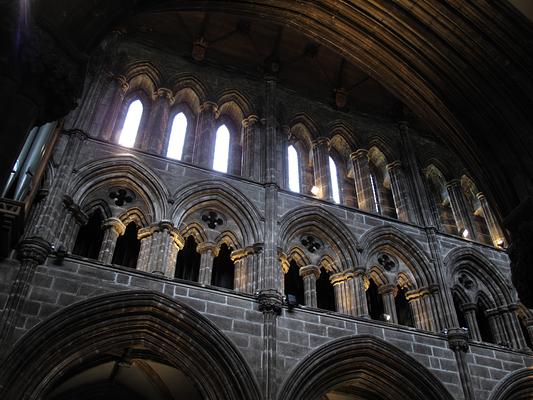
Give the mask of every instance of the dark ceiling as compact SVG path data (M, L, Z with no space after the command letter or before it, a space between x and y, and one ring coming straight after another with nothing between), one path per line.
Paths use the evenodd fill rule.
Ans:
M202 39L207 47L203 63L238 71L252 77L262 77L265 70L271 68L274 62L279 69L278 76L280 85L343 110L383 114L393 117L399 116L402 110L402 104L375 80L332 50L320 45L300 32L288 27L274 24L267 20L262 21L246 19L233 15L218 13L166 11L142 13L131 16L122 21L120 27L130 38L192 60L192 48L195 41ZM346 100L344 105L342 101L343 95Z

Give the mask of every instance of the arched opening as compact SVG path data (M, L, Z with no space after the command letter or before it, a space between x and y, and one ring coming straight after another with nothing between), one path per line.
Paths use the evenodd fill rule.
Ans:
M136 266L140 248L140 242L137 237L138 229L136 223L132 221L127 226L124 234L117 239L112 261L112 264L121 265L132 268L136 268Z
M292 144L288 148L288 178L289 188L291 191L299 193L300 191L300 176L299 172L300 166L298 155L298 153Z
M335 311L335 295L333 286L330 280L329 273L322 267L320 270L320 276L316 281L316 285L317 307L326 310Z
M235 346L214 324L193 309L157 292L145 291L120 291L77 302L59 311L26 334L6 357L8 363L0 372L0 398L5 399L50 399L78 385L87 388L88 393L82 391L79 396L58 400L83 399L116 400L127 394L127 399L160 400L179 399L242 400L259 400L260 394L249 366ZM103 384L103 393L82 384L92 380L96 384ZM108 391L110 382L114 382L118 388ZM90 393L95 397L83 397Z
M487 223L480 201L477 196L479 192L473 181L464 174L461 179L461 186L466 198L472 220L474 231L475 229L475 237L479 242L487 244L492 244L491 238Z
M213 170L225 173L227 173L228 169L229 156L230 138L230 133L226 125L221 125L217 130L216 135L214 151L213 164Z
M299 268L297 264L294 260L291 260L289 268L287 272L284 277L284 288L285 294L289 299L289 296L293 296L293 299L299 304L304 304L304 284L302 278L299 273Z
M166 157L181 160L183 153L187 128L187 119L184 113L180 111L173 119Z
M480 335L483 342L491 343L495 343L488 317L486 313L487 309L480 300L478 302L475 313L476 319L478 326Z
M338 176L337 167L335 162L331 156L329 158L330 177L332 192L332 196L335 203L339 204L341 200L340 197L339 181Z
M123 146L128 147L134 147L143 112L143 106L140 100L135 100L129 105L124 122L120 135L118 143Z
M79 229L75 244L72 253L79 256L94 259L98 259L99 252L102 244L104 233L101 227L104 218L100 209L101 208L96 208L90 215L87 223Z
M234 264L231 258L231 251L233 250L224 243L220 247L218 256L214 258L213 263L211 285L215 286L229 289L233 289L234 285Z
M109 359L74 370L69 376L59 382L44 396L44 400L166 400L182 398L194 400L201 400L202 397L191 379L180 370L166 364L146 358L146 355L131 352L123 357L108 357Z
M368 152L371 183L375 201L376 202L375 206L379 213L382 215L393 218L397 218L396 210L391 187L391 183L389 173L387 169L387 161L384 154L376 147L372 147Z
M395 297L395 305L397 317L398 324L406 326L414 327L414 320L409 302L406 298L406 290L397 285L397 293Z
M366 295L369 314L371 319L376 320L383 320L384 310L382 295L378 292L378 288L373 279L371 277L369 280L369 285L366 291Z
M432 165L426 169L426 179L428 183L429 189L432 199L432 204L434 204L436 208L436 213L444 231L449 234L457 234L457 228L451 207L450 199L448 191L446 187L446 180L440 171Z
M395 399L426 400L452 400L451 396L441 382L421 364L390 343L372 336L362 335L334 340L320 347L302 360L285 379L278 398L282 400L372 400Z
M173 277L180 279L197 282L198 281L201 255L197 251L197 243L192 235L187 237L184 247L178 253L176 261L175 276Z
M453 293L453 300L454 306L458 321L460 327L471 329L468 324L465 316L463 311L462 310L461 305L461 301L456 293Z

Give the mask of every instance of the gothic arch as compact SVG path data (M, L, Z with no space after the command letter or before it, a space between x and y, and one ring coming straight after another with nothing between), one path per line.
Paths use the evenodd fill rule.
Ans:
M460 247L450 251L446 256L444 260L444 265L447 272L449 281L453 281L454 277L462 271L467 271L472 276L486 287L490 295L496 306L506 305L515 303L515 300L511 294L512 292L510 284L484 255L475 249L467 247Z
M523 368L509 374L497 384L489 398L489 400L530 400L533 392L533 370L530 368Z
M147 208L145 217L152 222L162 221L167 216L168 210L167 202L170 197L168 190L157 175L131 155L119 155L114 157L103 160L97 160L84 165L79 168L76 178L74 178L67 189L76 204L83 206L86 201L90 201L89 196L91 192L104 185L123 185L127 186L140 195Z
M327 124L327 128L328 136L332 138L332 141L335 136L338 136L343 139L346 143L349 152L351 152L360 147L361 147L360 138L356 136L353 128L349 124L342 120L335 120Z
M243 357L231 342L211 322L194 310L160 293L147 291L125 291L96 297L76 303L65 308L34 328L22 338L7 357L7 363L0 373L0 392L3 398L27 400L40 398L74 367L96 361L119 350L137 349L184 372L193 380L205 399L258 400L260 396L255 379Z
M199 97L194 88L188 87L182 87L174 94L174 102L171 109L181 108L185 108L187 117L195 117L199 114L200 106L202 103Z
M161 71L148 60L141 60L130 64L125 68L125 72L124 74L127 80L130 84L130 90L134 90L140 87L144 88L148 93L152 94L161 83Z
M333 215L321 208L317 207L302 207L288 212L280 219L279 226L278 247L283 248L298 234L312 233L319 239L324 242L329 244L333 251L339 259L340 263L338 267L341 271L358 265L358 257L355 250L358 246L355 238L342 222Z
M291 130L291 137L294 133L294 135L305 142L309 150L311 149L311 144L313 140L319 137L323 136L321 128L313 119L306 114L301 113L294 116L290 121L288 125ZM302 132L293 132L293 129L297 128L300 126L304 128Z
M435 276L433 276L431 264L427 255L414 240L396 228L390 225L383 226L374 228L364 233L360 240L360 244L363 249L361 259L363 265L368 267L372 256L379 250L384 250L401 259L409 269L415 280L414 284L419 288L425 287L436 282Z
M393 149L394 142L392 143L394 139L393 137L387 140L380 136L374 135L368 140L369 158L371 152L373 148L377 149L384 157L387 164L399 159L399 157Z
M175 93L176 101L183 101L182 96L186 94L187 99L194 102L192 103L198 107L193 110L198 114L200 105L209 99L209 95L210 89L197 77L188 73L176 74L169 80L173 93Z
M217 95L217 103L220 111L226 103L233 104L233 108L234 107L240 112L242 117L240 121L236 120L236 122L241 122L244 117L252 114L256 114L252 103L248 97L237 90L233 89L228 89L223 91Z
M201 208L214 208L219 209L223 212L232 217L233 221L238 225L244 246L249 246L258 242L262 236L262 227L261 222L262 218L258 210L245 196L232 186L222 181L216 181L211 179L186 185L178 190L173 196L175 203L171 215L171 219L180 230L184 228L182 225L185 217L190 213Z
M418 400L452 400L451 396L443 385L422 365L399 349L383 340L370 336L363 335L341 338L325 344L303 359L287 377L280 391L279 400L317 400L329 391L349 382L353 382L371 398L394 398Z

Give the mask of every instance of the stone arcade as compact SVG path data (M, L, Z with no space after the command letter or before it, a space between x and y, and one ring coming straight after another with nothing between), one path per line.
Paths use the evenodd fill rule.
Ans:
M533 296L529 293L531 249L531 141L533 94L532 23L507 2L369 1L362 2L202 1L49 2L6 2L1 33L8 49L1 57L2 169L0 291L0 398L62 400L80 399L361 400L377 399L456 400L523 400L533 398Z

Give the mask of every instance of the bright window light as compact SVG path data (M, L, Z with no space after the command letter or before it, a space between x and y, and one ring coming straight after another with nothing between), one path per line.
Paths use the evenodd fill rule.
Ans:
M381 209L379 201L379 194L375 178L373 174L370 174L370 178L372 190L374 197L374 204L375 210L379 213L381 213Z
M337 204L340 203L340 198L339 185L336 165L334 161L330 156L329 158L329 163L331 182L332 191L333 199Z
M230 143L230 133L228 129L225 125L221 125L218 129L216 135L214 156L213 165L213 169L220 172L226 173L228 168L229 145Z
M180 113L175 116L173 120L169 142L167 150L167 157L172 158L177 160L181 160L185 140L187 124L187 120L184 113Z
M288 148L288 161L289 183L289 188L291 191L299 193L300 191L299 165L298 154L294 146L290 145Z
M134 146L142 115L143 111L143 107L140 100L135 100L130 104L124 123L121 134L119 140L119 144L126 147L130 147L130 148Z

